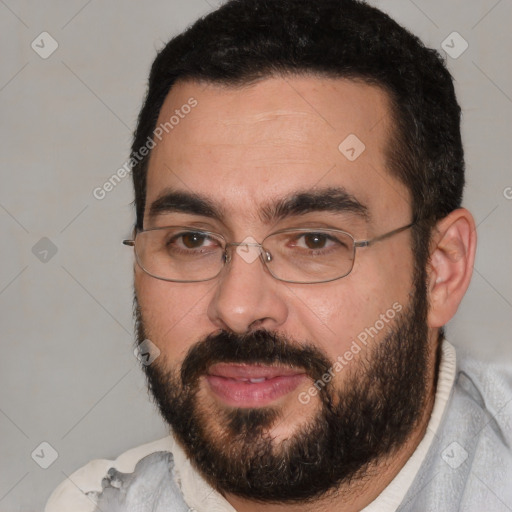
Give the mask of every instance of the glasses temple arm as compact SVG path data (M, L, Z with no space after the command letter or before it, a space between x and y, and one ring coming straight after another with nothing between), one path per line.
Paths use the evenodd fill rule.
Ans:
M386 239L410 228L416 224L413 222L407 225L406 225L374 238L369 240L355 241L354 246L357 247L367 247L375 243Z

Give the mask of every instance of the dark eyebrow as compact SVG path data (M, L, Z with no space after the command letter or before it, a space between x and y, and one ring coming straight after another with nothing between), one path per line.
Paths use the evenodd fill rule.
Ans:
M302 191L281 199L270 201L260 209L259 216L264 223L269 224L290 217L315 212L351 213L367 221L369 220L368 208L342 187L331 187L312 191ZM153 218L166 213L186 213L208 217L221 221L227 217L223 208L205 197L195 193L167 190L149 206L148 217Z
M177 212L178 213L186 213L208 217L220 220L224 217L222 210L216 206L208 199L195 193L166 190L163 194L152 203L148 212L148 217L153 218L161 214Z
M300 192L277 201L271 202L262 208L260 215L261 219L267 223L283 219L290 216L301 215L312 212L322 211L336 213L352 213L366 221L369 221L369 215L368 208L343 188L339 187L332 187L311 191Z

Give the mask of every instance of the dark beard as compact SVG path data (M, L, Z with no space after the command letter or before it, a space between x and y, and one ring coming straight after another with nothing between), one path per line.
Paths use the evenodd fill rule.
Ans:
M292 437L278 445L272 440L270 429L284 418L278 408L269 407L250 409L222 408L203 401L198 384L210 365L219 362L236 362L286 365L304 369L315 383L333 364L312 344L300 344L271 332L258 331L242 336L222 331L193 345L184 360L181 371L169 369L164 357L160 357L152 365L144 367L149 387L164 419L168 423L193 464L210 484L220 492L262 502L297 503L325 497L347 483L368 475L369 466L401 447L417 424L425 406L428 377L428 358L427 297L423 276L417 278L411 304L395 316L394 323L386 325L387 334L363 355L363 351L342 372L349 372L341 390L336 390L331 382L318 392L320 409L316 416L297 429ZM136 307L138 343L146 339L139 307Z

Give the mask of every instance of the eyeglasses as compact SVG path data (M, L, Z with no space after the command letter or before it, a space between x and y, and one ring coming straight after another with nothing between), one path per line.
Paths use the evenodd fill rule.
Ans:
M280 230L269 235L260 243L250 237L241 242L229 242L220 234L184 226L160 227L137 231L134 240L124 240L123 244L134 247L136 261L143 271L153 277L166 281L187 283L207 281L216 278L232 258L231 248L236 247L236 252L248 263L253 263L258 257L274 278L281 281L300 284L310 284L328 282L343 278L350 273L354 265L356 248L367 247L413 227L414 222L369 240L355 240L351 234L337 229L297 228Z

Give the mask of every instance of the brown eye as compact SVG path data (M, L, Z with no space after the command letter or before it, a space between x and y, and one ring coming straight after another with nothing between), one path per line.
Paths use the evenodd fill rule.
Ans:
M304 242L308 249L322 249L324 248L328 238L326 235L314 233L304 235Z
M181 235L182 242L185 247L191 249L197 248L202 246L207 238L207 236L200 233L195 232L185 233L185 234Z

